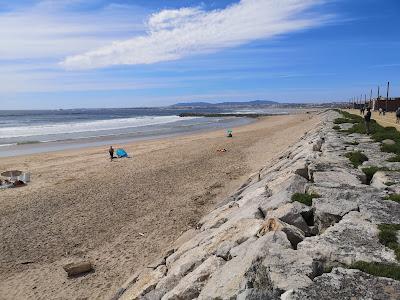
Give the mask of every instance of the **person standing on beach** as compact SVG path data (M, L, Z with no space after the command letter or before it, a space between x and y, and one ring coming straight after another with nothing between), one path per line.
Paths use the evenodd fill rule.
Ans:
M112 161L114 157L114 150L112 146L110 146L109 151L110 156L110 160Z
M396 111L396 123L399 123L400 121L400 107L398 107Z
M366 129L367 134L370 134L370 130L371 114L372 116L371 111L371 110L368 106L367 111L367 112L364 117Z

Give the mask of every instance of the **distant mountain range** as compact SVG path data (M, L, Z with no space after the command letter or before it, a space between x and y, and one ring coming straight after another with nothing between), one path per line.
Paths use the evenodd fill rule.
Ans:
M207 102L186 102L178 103L171 106L175 107L222 107L243 106L256 106L275 105L280 103L274 101L260 100L253 100L255 101L234 102L209 103Z

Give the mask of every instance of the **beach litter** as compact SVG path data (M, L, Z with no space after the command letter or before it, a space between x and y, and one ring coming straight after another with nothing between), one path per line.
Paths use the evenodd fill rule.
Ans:
M22 175L23 172L18 170L9 170L11 171L6 171L2 173L1 172L1 176L6 177L12 180L13 179L17 179L18 176Z
M222 149L217 149L217 152L226 152L228 151L224 148Z
M3 181L0 178L0 189L12 188L13 187L13 183L7 180Z
M25 186L29 181L30 183L30 173L25 173L21 171L17 170L9 170L11 171L6 171L0 174L2 176L8 178L4 180L0 179L0 189L19 187Z

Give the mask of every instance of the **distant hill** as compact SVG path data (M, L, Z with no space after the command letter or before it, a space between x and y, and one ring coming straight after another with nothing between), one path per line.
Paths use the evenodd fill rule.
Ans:
M202 102L190 102L192 103L186 102L182 102L184 103L177 103L171 106L186 106L184 107L190 106L203 107L207 106L211 106L213 105L212 103Z
M217 107L238 106L256 106L273 105L278 104L278 102L265 100L255 100L253 101L229 102L214 103L200 102L188 102L178 103L171 106L175 107Z

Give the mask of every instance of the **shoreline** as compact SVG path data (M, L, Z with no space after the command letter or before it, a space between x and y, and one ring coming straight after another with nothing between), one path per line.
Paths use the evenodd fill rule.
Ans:
M257 119L251 118L239 118L229 117L224 121L227 123L222 123L219 125L215 124L211 127L190 128L180 129L177 128L168 133L150 133L146 135L144 132L138 132L131 134L124 133L116 136L116 134L67 140L42 142L38 141L32 142L27 142L18 144L0 145L0 158L12 157L16 157L34 154L58 152L66 150L80 150L112 144L129 144L143 141L158 140L201 133L213 132L214 131L222 129L217 126L227 127L227 128L232 126L236 127L243 126L257 122Z
M1 191L0 212L0 232L4 241L0 257L0 289L8 298L68 298L87 297L91 299L109 299L130 274L149 264L169 248L182 232L195 227L201 218L240 187L249 177L295 142L318 122L316 113L268 117L254 123L235 128L232 140L225 137L225 130L218 130L164 139L133 143L123 146L134 158L117 160L111 163L105 148L101 147L45 153L0 159L2 167L32 172L32 180L26 187ZM62 266L78 259L87 259L93 262L96 272L80 278L68 280ZM222 148L228 149L226 153L217 152Z

